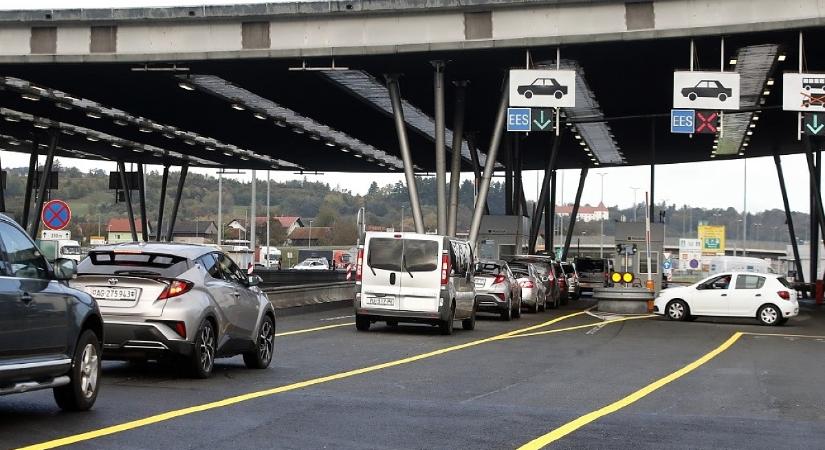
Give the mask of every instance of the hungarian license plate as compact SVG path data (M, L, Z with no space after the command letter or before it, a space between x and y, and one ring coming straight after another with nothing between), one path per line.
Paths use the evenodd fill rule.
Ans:
M108 287L88 287L87 292L93 297L97 299L107 300L128 301L133 301L137 299L138 293L138 289L134 288Z
M394 297L368 297L365 302L370 305L385 306L394 306L395 301Z

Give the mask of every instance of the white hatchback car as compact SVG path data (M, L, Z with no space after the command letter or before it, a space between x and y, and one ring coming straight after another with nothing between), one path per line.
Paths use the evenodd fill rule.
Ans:
M671 320L691 320L699 316L754 317L764 325L782 325L791 317L798 315L799 305L796 299L797 295L784 277L773 274L742 272L727 272L709 277L689 286L666 289L660 292L654 303L654 313L665 316Z

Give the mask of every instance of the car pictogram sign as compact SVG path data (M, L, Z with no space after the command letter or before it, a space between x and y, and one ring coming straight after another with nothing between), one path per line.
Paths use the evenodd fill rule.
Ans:
M714 134L718 131L719 125L720 115L718 111L696 111L695 117L696 119L696 124L695 133L700 134Z
M51 230L61 230L68 226L71 219L71 211L67 203L61 200L51 200L44 205L41 216L42 221L45 227Z

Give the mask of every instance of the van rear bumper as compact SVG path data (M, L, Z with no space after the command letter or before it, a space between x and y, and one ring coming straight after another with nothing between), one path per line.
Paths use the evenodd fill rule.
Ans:
M394 310L375 308L362 307L360 301L360 293L358 293L354 302L355 315L368 316L372 319L377 321L390 319L408 322L429 323L446 320L449 316L450 310L450 301L443 301L438 311L420 311Z

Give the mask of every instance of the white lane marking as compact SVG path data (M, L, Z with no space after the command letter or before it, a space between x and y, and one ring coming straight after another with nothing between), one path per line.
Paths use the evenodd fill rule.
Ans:
M321 321L332 321L341 319L352 318L356 316L354 315L343 315L345 316L340 316L327 318L319 319Z

